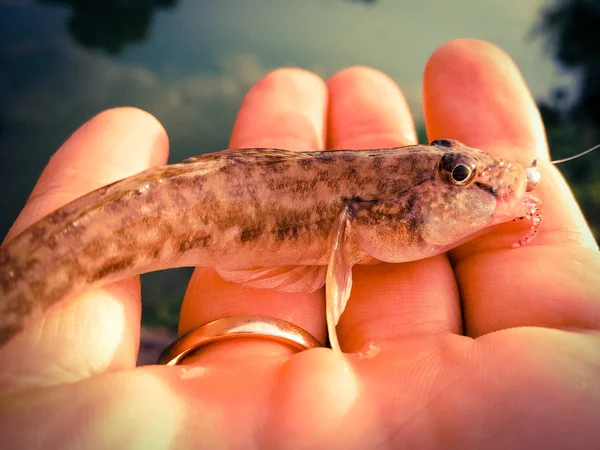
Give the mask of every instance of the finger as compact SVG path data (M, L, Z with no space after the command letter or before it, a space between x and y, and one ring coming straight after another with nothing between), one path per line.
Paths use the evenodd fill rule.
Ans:
M339 72L328 81L330 104L327 132L329 147L340 149L353 149L386 148L414 144L417 140L413 119L405 99L396 84L381 72L365 67L355 67Z
M327 92L323 81L315 75L305 71L293 69L281 69L268 74L251 89L241 105L231 138L231 147L273 147L291 149L322 149L324 142L324 126L327 103ZM259 290L224 281L210 268L198 268L194 273L187 290L181 311L179 331L184 333L192 328L213 320L235 315L263 315L284 319L305 329L322 342L325 342L324 301L322 290L309 294L292 294L269 290ZM210 346L197 354L186 359L184 364L213 359L218 361L239 356L251 363L254 356L262 356L275 352L286 355L293 351L287 346L267 341L237 339Z
M9 388L74 381L103 371L134 366L139 342L140 312L140 294L139 277L118 282L85 294L52 308L44 317L0 351L0 365L3 369L0 381L0 386ZM46 167L25 207L7 236L7 241L45 215L68 202L94 189L166 161L168 150L168 143L165 132L157 120L145 112L130 107L102 112L77 130L54 155Z
M441 47L431 58L426 69L424 79L424 106L429 139L450 136L470 146L482 149L498 157L515 158L527 167L533 159L548 161L548 153L543 125L535 103L514 62L498 48L488 43L472 40L458 40ZM542 181L534 194L546 200L544 207L544 231L535 244L563 243L567 240L595 247L592 236L567 185L554 167L541 163ZM468 245L460 250L469 249Z
M510 249L510 243L520 238L523 229L510 224L502 227L512 238L493 232L460 247L451 253L461 291L468 333L475 336L504 328L525 325L596 328L600 325L600 287L596 278L600 264L593 237L565 181L553 166L541 164L542 181L534 194L543 200L543 223L537 238L529 246L514 250ZM457 40L441 47L428 62L424 79L424 97L427 129L430 139L453 138L497 156L514 158L526 165L535 158L547 161L547 150L543 127L537 108L515 64L505 53L489 43L471 40Z
M370 344L378 345L383 341L418 334L460 330L460 312L453 274L447 258L442 255L422 261L398 265L384 264L373 266L355 266L353 273L353 287L346 311L342 315L338 329L340 342L345 351L367 351ZM415 143L416 137L413 122L405 100L394 82L379 72L364 68L353 68L338 73L328 83L330 94L330 120L329 137L333 148L369 148L402 146Z

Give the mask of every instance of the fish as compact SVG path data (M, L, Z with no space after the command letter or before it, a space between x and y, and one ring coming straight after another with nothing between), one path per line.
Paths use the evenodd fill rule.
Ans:
M351 293L353 266L361 264L402 263L427 258L450 250L492 226L515 219L528 219L533 222L526 236L514 244L518 247L530 242L536 234L541 221L541 201L531 194L541 179L534 164L526 168L516 160L500 159L451 139L438 139L427 145L413 145L386 149L298 151L271 148L229 149L190 158L181 163L155 167L93 191L55 210L0 247L0 347L5 345L55 305L88 290L125 278L162 269L191 266L211 266L225 279L259 289L274 289L286 292L313 292L325 286L327 324L331 348L341 351L335 328Z

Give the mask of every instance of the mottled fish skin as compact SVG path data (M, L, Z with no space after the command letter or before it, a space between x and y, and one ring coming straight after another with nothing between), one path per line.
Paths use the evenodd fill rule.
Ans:
M520 164L497 160L478 150L466 147L455 141L439 141L437 145L421 145L379 150L297 152L273 149L233 149L192 158L184 163L153 168L94 191L56 210L0 248L0 346L6 344L32 320L58 301L109 282L146 272L182 266L209 266L228 269L292 265L327 265L329 257L329 240L336 218L345 206L349 206L356 232L350 242L353 264L370 262L374 259L397 262L422 258L444 251L469 234L498 221L499 201L505 206L507 219L523 198L525 174ZM440 160L449 152L469 155L477 164L477 178L467 186L453 186L440 173ZM445 230L450 223L454 228L450 233Z

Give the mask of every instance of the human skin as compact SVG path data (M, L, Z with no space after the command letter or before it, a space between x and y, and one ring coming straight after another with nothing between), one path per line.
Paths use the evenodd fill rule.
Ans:
M213 344L185 360L183 366L135 366L140 334L140 279L127 279L61 304L0 351L0 442L4 448L299 448L593 448L600 439L600 252L567 185L554 166L540 164L542 180L536 191L544 203L544 221L538 237L530 245L514 250L509 245L529 225L508 223L446 254L408 264L355 267L353 293L337 329L344 356L323 348L297 353L285 345L263 340L240 339ZM416 143L413 121L398 87L386 76L372 69L357 67L339 72L326 83L315 75L298 69L281 69L270 73L252 88L241 105L229 147L273 147L299 149L395 147ZM440 47L429 60L424 75L424 110L429 139L453 138L497 156L513 157L524 163L549 160L544 133L537 109L514 63L496 47L482 41L458 40ZM107 183L166 162L169 141L157 120L136 109L115 109L100 114L81 127L52 158L7 239L66 202ZM217 318L246 314L275 316L297 324L325 342L324 292L297 294L252 289L221 280L211 268L197 268L190 282L182 306L179 333Z

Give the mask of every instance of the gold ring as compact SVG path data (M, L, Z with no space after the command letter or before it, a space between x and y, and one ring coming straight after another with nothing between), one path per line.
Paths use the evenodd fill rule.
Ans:
M284 343L300 351L322 346L318 340L305 330L289 322L271 317L259 316L232 316L206 323L193 329L180 337L163 351L158 359L158 364L169 365L181 364L183 359L204 346L218 341L243 337L266 339Z

